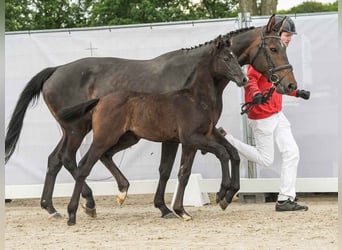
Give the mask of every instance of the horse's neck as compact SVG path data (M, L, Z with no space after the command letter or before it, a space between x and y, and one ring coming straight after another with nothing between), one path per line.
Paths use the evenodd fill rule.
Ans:
M231 38L231 48L234 53L238 59L240 65L250 64L251 52L251 48L254 46L255 42L260 35L260 31L261 27L253 29L249 30L248 30L242 33L233 34Z

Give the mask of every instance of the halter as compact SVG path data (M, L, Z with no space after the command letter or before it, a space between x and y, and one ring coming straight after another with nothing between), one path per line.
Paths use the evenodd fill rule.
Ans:
M273 85L277 86L283 79L287 74L293 70L293 68L291 64L286 64L281 66L275 67L275 66L270 56L265 47L265 40L269 38L275 38L280 40L281 38L278 36L265 36L263 32L264 28L261 31L260 37L261 41L258 47L258 49L252 60L250 64L254 67L254 65L253 65L261 50L265 53L264 54L267 64L270 74L268 78L268 81L272 83ZM275 73L277 72L286 69L290 69L281 77L279 77L279 75Z
M252 60L250 64L254 67L254 63L261 50L265 53L264 54L270 74L268 78L268 81L272 83L272 86L267 93L263 94L263 97L269 100L275 90L276 86L280 84L280 83L283 79L288 73L292 72L293 68L291 64L287 64L276 67L275 66L270 56L265 47L265 40L269 38L275 38L280 40L281 38L278 36L265 36L263 32L264 28L261 30L261 34L260 36L261 41L258 47L258 49ZM241 107L241 115L245 113L247 113L253 108L255 104L251 102L247 102L249 103L244 103ZM277 74L275 73L284 69L288 69L288 71L281 77Z

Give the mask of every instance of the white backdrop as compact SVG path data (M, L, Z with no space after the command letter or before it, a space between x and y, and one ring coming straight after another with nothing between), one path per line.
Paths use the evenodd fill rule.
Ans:
M104 27L99 29L65 30L37 32L7 33L5 37L6 68L5 113L6 128L18 97L27 82L37 73L44 68L67 63L80 58L91 56L99 57L103 56L142 59L151 58L172 50L194 46L238 28L235 20L231 19L203 22L174 23L159 25ZM303 15L292 17L297 27L298 35L293 37L292 43L288 49L289 60L292 65L300 88L311 90L311 99L307 101L286 96L284 103L284 111L292 124L294 133L301 151L301 158L298 175L305 178L337 177L337 101L338 95L336 91L338 82L337 77L337 14ZM28 109L21 136L16 150L6 166L6 185L42 184L44 181L48 156L57 144L61 136L58 125L49 112L41 97L36 107ZM117 154L114 159L124 174L131 180L159 179L158 168L160 157L160 144L143 140L135 146ZM218 126L222 126L236 137L242 139L244 138L243 120L240 114L242 91L232 82L224 92L224 110ZM198 153L194 162L193 173L201 173L204 178L221 178L220 162L213 156L208 154L204 156ZM99 162L94 168L89 180L113 182L109 172ZM276 163L271 170L258 168L258 177L277 177L279 167ZM57 177L57 183L72 183L73 181L69 174L63 169ZM266 25L268 18L253 18L252 26ZM246 178L247 172L246 161L242 160L241 176ZM179 153L171 177L176 178L179 164ZM91 135L82 147L81 152L85 151L90 140Z

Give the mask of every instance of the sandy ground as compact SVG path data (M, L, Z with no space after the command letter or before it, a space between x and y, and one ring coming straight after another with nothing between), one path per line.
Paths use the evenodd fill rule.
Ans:
M274 202L260 203L242 203L235 199L224 212L214 203L214 194L209 194L211 204L200 207L186 207L187 211L193 216L193 220L186 222L176 218L172 219L160 219L160 212L153 205L153 195L130 195L122 208L115 203L115 197L106 196L102 197L96 197L97 207L97 218L90 218L79 209L76 226L67 226L67 214L66 209L69 198L54 198L55 206L64 217L60 220L54 220L48 219L47 213L40 208L39 199L16 200L6 204L5 244L7 249L65 249L69 250L80 249L194 249L241 249L245 250L254 249L297 249L337 249L338 215L338 203L337 194L313 195L299 196L300 202L309 206L309 210L305 212L274 212ZM169 193L166 198L169 203L172 197Z

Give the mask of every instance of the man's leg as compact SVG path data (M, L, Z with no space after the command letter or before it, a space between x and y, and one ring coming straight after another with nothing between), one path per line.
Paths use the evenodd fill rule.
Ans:
M256 146L252 146L241 141L235 138L229 133L226 135L226 139L234 146L235 146L239 153L248 160L256 163L262 166L269 167L273 163L274 157L274 137L273 132L276 125L274 116L265 119L255 120L248 120L248 124L252 129L256 144Z
M297 210L307 211L309 207L297 204L294 200L296 195L295 187L297 175L297 170L299 159L299 150L294 138L291 130L291 126L289 122L282 112L280 112L278 126L275 131L275 139L281 154L282 158L281 172L280 181L280 189L278 197L278 201L276 204L276 211L299 211Z
M285 200L289 198L294 201L296 194L295 188L297 175L297 168L299 160L299 150L291 130L291 126L289 122L282 112L281 114L280 112L278 126L275 131L275 139L280 152L282 157L280 182L280 190L278 200Z

